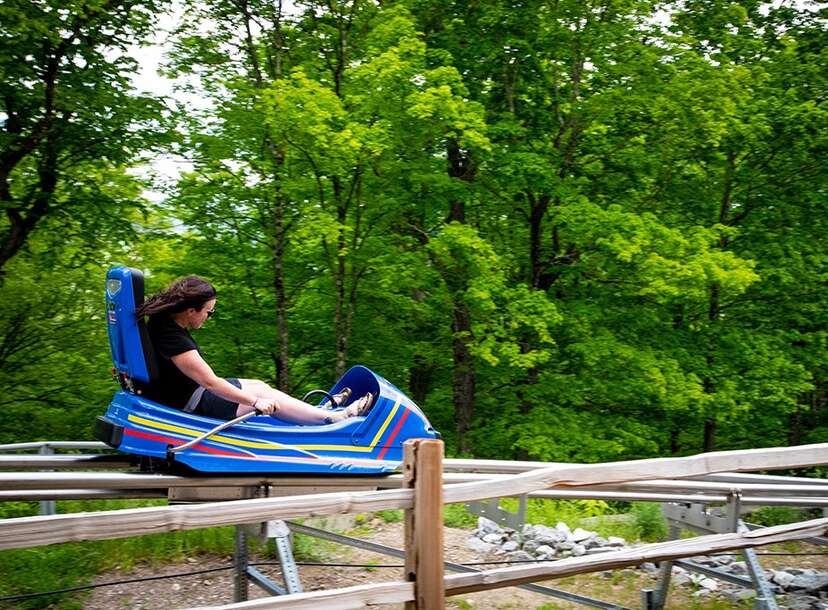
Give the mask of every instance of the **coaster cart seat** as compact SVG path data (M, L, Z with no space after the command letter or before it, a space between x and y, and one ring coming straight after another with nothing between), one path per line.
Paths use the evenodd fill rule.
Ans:
M394 471L403 461L403 441L413 438L439 438L423 412L406 395L385 379L363 366L355 366L346 372L328 392L330 396L348 386L353 400L370 391L377 397L368 415L322 425L298 425L269 416L257 415L209 436L187 448L170 450L186 444L226 422L165 406L143 397L144 389L157 375L157 360L143 320L135 316L136 307L144 301L143 274L138 270L122 266L109 269L106 280L106 312L109 340L114 365L113 372L122 387L115 394L105 415L96 419L95 436L117 450L143 458L140 462L190 472L238 474L260 473L343 474L382 474ZM326 397L319 406L330 406Z

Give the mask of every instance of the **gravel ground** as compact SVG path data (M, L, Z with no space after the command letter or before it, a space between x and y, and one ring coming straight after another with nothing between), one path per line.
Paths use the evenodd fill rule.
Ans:
M90 610L145 610L162 608L166 610L221 605L233 602L234 581L232 569L206 574L98 588L82 598L83 608ZM653 588L655 577L640 570L626 569L562 579L542 584L634 608L640 607L640 588ZM524 609L571 610L584 608L560 600L515 588L505 588L450 598L446 607L467 610L520 610ZM305 591L328 589L402 579L402 568L344 568L300 566L300 576ZM229 557L214 557L207 559L194 559L162 566L141 566L128 572L113 571L98 576L96 583L177 573L228 566L233 560ZM322 542L316 551L329 563L354 563L399 564L400 560L358 549ZM375 520L348 533L353 536L399 548L403 547L403 527L401 523L388 524L379 520ZM444 537L447 561L472 562L484 559L465 546L470 534L468 530L445 528ZM675 588L671 591L668 609L696 609L750 608L746 606L730 605L722 600L705 600L691 597L692 589ZM767 567L784 563L790 566L796 564L828 570L828 557L813 558L769 558L762 563ZM277 583L282 582L279 566L261 566L260 570ZM249 599L268 597L266 593L251 583L249 587ZM401 604L377 607L383 610L402 610ZM250 562L272 560L251 554Z

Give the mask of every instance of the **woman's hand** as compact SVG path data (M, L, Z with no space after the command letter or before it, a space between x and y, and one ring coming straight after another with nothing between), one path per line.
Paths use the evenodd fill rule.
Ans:
M274 398L270 398L260 397L256 399L253 407L259 411L263 414L271 414L279 410L280 407L277 400Z

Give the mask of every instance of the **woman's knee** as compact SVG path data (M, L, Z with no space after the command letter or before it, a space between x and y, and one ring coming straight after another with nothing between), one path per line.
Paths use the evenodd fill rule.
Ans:
M254 379L239 379L242 385L242 389L244 389L260 395L264 393L273 392L273 388L263 381Z

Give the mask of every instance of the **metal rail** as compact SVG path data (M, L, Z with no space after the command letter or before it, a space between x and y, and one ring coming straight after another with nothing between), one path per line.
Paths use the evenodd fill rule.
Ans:
M9 490L0 491L0 501L26 501L146 498L168 498L168 489L183 489L179 488L90 489L67 489L55 490L43 489ZM720 503L725 502L727 498L723 496L699 495L687 496L664 494L635 494L604 492L587 492L550 491L531 493L528 497L546 499L598 499L637 502L675 502ZM790 500L768 499L757 499L756 505L769 505L802 506L802 503ZM327 488L332 492L341 490L341 488Z
M0 452L31 450L38 450L44 447L49 447L55 449L103 449L112 450L109 446L104 443L97 441L37 441L31 442L5 444L0 444Z
M828 479L823 479L804 477L739 473L721 473L717 474L708 474L693 480L701 480L713 482L723 482L740 484L753 482L762 483L797 484L820 485L828 488Z
M57 489L146 489L189 487L259 487L264 486L287 487L314 487L343 488L377 486L386 480L378 477L332 476L297 477L293 476L220 476L188 477L165 474L98 472L19 472L9 473L1 472L0 477L0 491L11 491ZM399 488L401 479L397 474L394 483L383 487Z
M534 492L527 495L531 498L558 499L597 499L637 502L660 502L718 504L727 502L729 496L723 495L699 494L652 494L628 492L594 491L585 488L578 491L559 491L551 490ZM820 507L828 507L828 498L761 496L742 496L742 505L759 506Z
M166 490L178 488L249 488L266 487L283 489L312 488L316 491L347 489L355 487L400 488L403 476L397 474L385 476L269 476L265 475L188 477L175 475L126 472L0 472L0 501L15 500L78 499L129 497L163 497ZM658 480L608 485L596 485L544 490L532 493L529 497L555 499L604 499L630 501L716 503L725 502L734 490L739 492L745 505L761 505L828 507L828 480L794 477L733 473L721 473L687 480ZM135 466L135 457L120 454L91 454L57 455L47 453L39 455L23 454L0 455L0 469L109 469ZM522 461L448 459L444 461L446 484L496 479L539 468L572 465L562 463ZM110 449L107 445L97 442L75 441L42 441L0 445L0 452L38 450L45 453L55 449Z
M82 489L46 490L0 491L0 502L7 501L37 501L60 500L90 500L125 499L168 498L168 492L167 488L149 489L138 488L140 489Z
M46 454L42 455L24 454L0 455L0 470L33 469L101 469L124 468L137 465L137 458L128 455L111 453L107 454L78 454L60 455ZM685 491L711 490L730 490L735 483L742 489L750 489L749 485L761 485L768 489L782 490L781 485L806 486L820 488L828 496L828 479L735 473L720 473L682 480ZM501 476L526 472L532 469L572 464L486 460L446 460L444 472L467 476L464 481L482 480L497 475ZM95 443L54 442L38 443L23 443L11 445L0 445L0 451L41 449L45 447L72 448L84 445L99 445ZM632 491L632 487L654 489L665 485L664 481L655 480L625 484L625 491ZM596 486L591 489L620 487L618 485ZM670 481L666 484L675 491L676 481ZM718 483L709 487L701 487L699 483ZM787 489L786 493L796 489Z
M17 455L0 455L0 469L14 470L25 469L74 469L78 468L91 469L102 469L127 468L135 465L137 460L125 455L111 454L39 455L19 454Z
M108 489L152 488L189 486L196 487L221 486L237 487L244 486L315 487L374 486L381 488L398 488L402 486L402 475L368 476L329 475L325 476L272 475L220 476L180 476L176 475L120 472L0 472L0 490L93 488ZM655 495L665 493L692 496L703 494L724 496L736 489L744 495L828 498L828 489L818 479L800 479L798 485L747 483L737 486L725 483L677 480L656 480L631 483L608 484L571 487L546 491L578 493L618 492ZM454 484L504 479L510 475L486 475L474 473L447 473L444 477L445 484Z
M322 485L292 482L286 485L273 485L259 481L240 482L223 479L200 479L158 480L165 475L152 475L156 480L111 481L109 485L98 488L90 481L85 481L85 485L70 485L61 489L38 488L31 486L21 489L12 488L0 490L0 501L13 501L124 498L145 498L168 497L169 490L184 489L215 489L238 490L270 486L275 487L287 495L292 494L335 492L350 489L365 489L377 485L366 481L332 481ZM666 502L716 504L726 502L729 498L724 495L700 494L651 494L626 492L580 490L544 490L528 494L530 498L553 499L596 499L638 502ZM741 504L757 506L828 507L828 498L752 496L743 496ZM231 496L221 497L215 496L214 500L231 498ZM46 486L46 481L39 484Z
M752 493L770 495L799 496L828 497L828 489L824 485L794 484L768 484L746 483L740 484L700 481L668 480L652 480L639 482L608 485L598 485L588 486L593 490L622 490L631 492L678 491L683 493L706 492L717 492L726 494L737 488L743 493Z
M104 454L42 455L0 455L0 468L10 469L41 468L101 468L133 465L137 460L132 456L116 453ZM517 474L540 468L548 468L558 466L572 466L573 463L471 459L445 459L444 464L444 473L490 474L499 475ZM828 488L828 479L821 479L772 475L736 473L717 473L686 480L686 482L695 481L726 483L737 483L741 486L749 484L780 484L822 486ZM31 450L39 450L43 448L64 449L112 449L103 443L88 441L41 441L0 445L0 453ZM639 485L659 485L656 481L639 483Z

